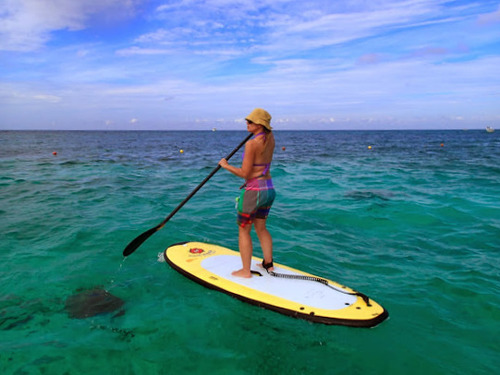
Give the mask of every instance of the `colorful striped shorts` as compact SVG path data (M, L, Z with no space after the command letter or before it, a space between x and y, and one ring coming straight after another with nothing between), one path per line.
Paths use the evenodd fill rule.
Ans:
M241 188L243 189L238 200L237 207L237 221L238 225L243 227L253 223L254 219L266 219L268 215L276 195L274 187L271 179L253 179L246 182L246 184Z

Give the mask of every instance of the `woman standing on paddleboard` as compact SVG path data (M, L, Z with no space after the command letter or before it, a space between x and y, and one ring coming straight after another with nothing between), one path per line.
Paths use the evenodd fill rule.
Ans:
M271 125L271 115L265 110L258 108L252 111L246 118L247 130L255 135L246 143L241 168L234 167L224 158L219 162L220 166L237 176L245 179L245 184L241 187L242 191L239 198L237 208L237 220L239 228L239 249L242 261L242 269L232 272L234 276L251 278L251 261L253 250L252 241L250 233L253 224L260 242L264 258L262 265L268 272L273 271L272 238L266 227L266 221L275 196L275 192L270 173L270 167L274 153L275 141Z

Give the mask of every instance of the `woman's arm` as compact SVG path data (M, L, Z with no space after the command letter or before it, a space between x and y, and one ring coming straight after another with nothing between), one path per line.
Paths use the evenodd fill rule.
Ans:
M245 152L244 157L241 168L235 167L229 164L225 158L221 159L219 163L220 166L225 169L237 176L246 180L250 178L253 168L253 163L255 156L255 146L254 140L251 140L246 143L245 148Z

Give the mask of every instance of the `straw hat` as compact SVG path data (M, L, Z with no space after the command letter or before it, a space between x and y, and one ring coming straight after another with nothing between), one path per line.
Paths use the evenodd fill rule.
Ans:
M270 124L271 120L271 116L268 112L263 109L259 108L256 108L244 119L263 126L268 130L272 130L272 128Z

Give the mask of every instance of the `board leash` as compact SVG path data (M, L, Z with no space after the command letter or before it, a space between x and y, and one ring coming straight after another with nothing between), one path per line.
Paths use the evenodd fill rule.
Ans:
M292 279L296 279L308 281L318 282L332 289L347 295L357 296L361 297L367 306L371 306L370 302L369 297L362 293L358 292L348 292L344 290L335 287L329 284L328 280L318 277L299 275L291 275L287 274L277 273L273 271L266 270L269 275L274 277L281 278Z

